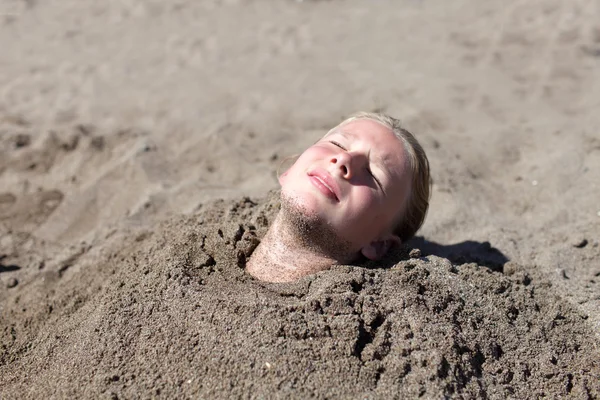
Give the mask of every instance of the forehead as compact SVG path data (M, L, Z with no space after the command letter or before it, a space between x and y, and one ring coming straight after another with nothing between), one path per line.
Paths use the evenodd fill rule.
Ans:
M383 135L387 134L394 135L390 128L379 122L368 118L362 118L353 120L341 124L334 130L338 131L337 130L348 133L363 136L379 135Z

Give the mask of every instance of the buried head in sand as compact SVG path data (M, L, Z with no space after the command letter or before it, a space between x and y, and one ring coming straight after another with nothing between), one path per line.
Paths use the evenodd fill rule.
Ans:
M392 246L412 237L423 223L429 204L430 183L429 164L423 149L413 135L401 127L398 120L382 114L358 113L333 128L321 139L302 153L293 165L279 177L281 188L281 210L261 243L247 263L247 271L258 279L273 282L288 282L329 268L333 265L353 262L362 256L374 260L383 257Z

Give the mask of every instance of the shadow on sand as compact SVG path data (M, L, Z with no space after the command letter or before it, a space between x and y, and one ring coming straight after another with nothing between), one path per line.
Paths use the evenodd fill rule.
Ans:
M503 272L504 264L509 260L502 252L495 248L488 242L466 241L460 243L448 245L444 245L431 241L426 240L421 236L417 236L408 241L406 245L410 248L418 248L421 252L421 257L433 255L449 259L453 264L476 263L479 265L484 266L494 271Z
M0 256L0 273L15 271L20 269L20 267L16 265L5 265L3 262L3 258L4 260L5 256Z

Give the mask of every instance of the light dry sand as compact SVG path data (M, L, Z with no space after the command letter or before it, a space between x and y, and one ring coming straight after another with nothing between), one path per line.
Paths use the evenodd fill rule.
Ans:
M2 1L0 7L0 398L87 397L349 397L551 397L597 398L600 394L600 65L600 4L598 0L471 1L161 1ZM292 285L263 285L244 274L242 265L276 211L276 172L283 159L301 151L349 113L359 110L382 110L403 120L425 147L432 165L434 184L428 221L410 246L420 248L425 258L410 261L404 250L372 268L340 267Z

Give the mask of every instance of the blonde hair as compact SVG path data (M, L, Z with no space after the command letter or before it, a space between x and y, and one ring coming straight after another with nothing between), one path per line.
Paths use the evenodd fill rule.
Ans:
M369 119L377 122L390 129L398 139L402 141L408 157L412 177L410 194L407 200L404 212L403 211L393 232L404 242L413 237L422 225L425 219L429 205L431 184L429 160L428 160L424 150L415 137L408 131L402 127L399 120L387 115L381 113L359 112L350 116L328 132L325 137L338 128L350 122L360 119Z

